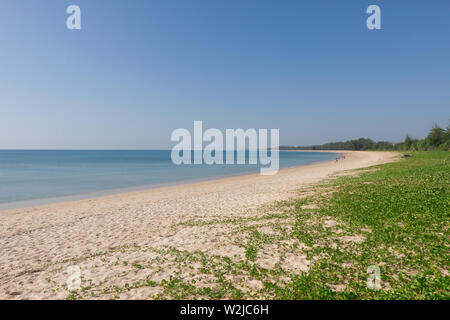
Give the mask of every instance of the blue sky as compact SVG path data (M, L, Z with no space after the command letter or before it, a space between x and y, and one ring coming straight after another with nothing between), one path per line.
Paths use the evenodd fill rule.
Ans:
M338 1L192 0L188 1L62 0L4 0L0 12L0 148L171 148L170 133L177 128L192 128L194 120L203 120L204 128L280 128L280 144L307 145L363 137L379 140L400 141L407 133L421 139L436 121L445 127L450 116L450 2L446 0L422 1L372 1L354 0ZM371 31L366 28L366 8L371 4L380 5L382 12L382 30ZM65 23L67 6L78 4L82 11L82 30L67 30Z

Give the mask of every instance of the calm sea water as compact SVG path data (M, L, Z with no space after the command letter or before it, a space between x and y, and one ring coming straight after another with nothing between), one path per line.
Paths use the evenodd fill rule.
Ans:
M118 151L46 151L0 150L0 204L5 204L37 199L42 199L89 194L102 191L110 191L131 188L184 182L196 179L204 179L228 176L259 171L259 167L255 165L185 165L177 166L171 163L170 150ZM280 152L280 168L287 167L334 159L335 154L331 153L300 152Z

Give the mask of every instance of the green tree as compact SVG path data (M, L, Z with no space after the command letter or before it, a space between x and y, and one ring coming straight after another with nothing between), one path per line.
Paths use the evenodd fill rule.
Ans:
M413 140L407 133L404 143L407 150L410 150L413 142Z
M445 142L446 134L446 132L436 124L435 124L431 130L430 131L426 139L427 139L431 146L431 147L436 148L441 144Z
M446 132L446 142L450 143L450 118L448 121Z

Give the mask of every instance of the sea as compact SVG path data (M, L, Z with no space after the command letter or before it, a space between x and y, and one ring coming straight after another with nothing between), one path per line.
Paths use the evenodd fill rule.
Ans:
M23 206L111 194L164 186L259 172L261 166L248 164L220 165L183 165L176 165L171 162L171 150L0 150L0 209L5 209ZM319 152L308 152L280 151L279 155L280 163L280 169L331 160L337 155L333 153Z

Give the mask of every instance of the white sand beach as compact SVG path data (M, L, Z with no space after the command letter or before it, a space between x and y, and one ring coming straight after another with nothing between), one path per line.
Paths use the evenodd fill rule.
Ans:
M98 299L147 299L157 296L161 289L157 286L144 286L129 290L113 290L144 279L158 282L175 274L184 279L197 279L199 285L208 285L208 278L200 277L195 264L188 270L176 270L175 260L159 250L166 249L193 252L200 250L207 254L226 256L236 260L245 255L244 249L240 244L241 239L236 235L236 226L224 224L219 225L202 224L197 222L215 219L232 219L238 217L256 217L263 214L263 207L279 200L286 200L298 195L299 190L312 185L334 175L344 174L346 170L361 168L393 161L399 156L391 152L344 152L346 157L338 162L331 161L280 170L276 176L265 176L254 174L155 189L83 200L10 210L0 211L0 299L66 299L70 295L65 286L69 275L64 271L70 266L79 266L83 279L83 286L90 284L98 289L91 297ZM303 255L282 261L296 270L307 271L309 263ZM261 263L269 265L274 258L265 259L262 252ZM248 281L248 287L259 287L259 283ZM132 268L131 263L138 267Z

